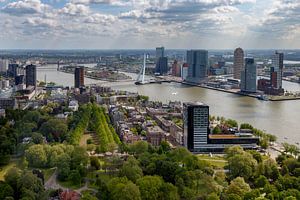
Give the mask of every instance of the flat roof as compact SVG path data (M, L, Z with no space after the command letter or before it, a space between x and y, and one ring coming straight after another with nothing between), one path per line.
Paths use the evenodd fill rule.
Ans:
M196 102L185 102L182 104L189 106L208 106L208 105L202 102L198 101Z
M229 134L210 134L209 137L211 139L238 139L236 138L242 139L257 138L255 137L251 134L251 137L249 133L249 136L247 135L243 135L239 136L241 135ZM246 136L247 136L249 137L245 137Z

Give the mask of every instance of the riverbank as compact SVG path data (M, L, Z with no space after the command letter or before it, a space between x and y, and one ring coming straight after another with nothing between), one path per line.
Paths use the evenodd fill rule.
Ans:
M266 100L273 101L285 101L296 100L300 100L300 96L275 96L267 95L267 99L262 99L258 98L259 94L257 93L253 93L255 94L241 92L239 89L234 89L228 90L220 88L216 88L201 84L196 84L188 82L171 80L167 80L166 82L180 83L184 85L186 85L198 87L219 91L227 93L250 97L266 101Z

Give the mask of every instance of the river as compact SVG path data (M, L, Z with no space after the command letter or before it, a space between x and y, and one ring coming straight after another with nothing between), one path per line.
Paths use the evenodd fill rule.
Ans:
M114 89L130 91L149 96L151 100L156 100L164 102L173 101L177 100L182 102L191 101L202 101L210 106L210 114L212 115L235 119L239 122L246 122L251 124L255 127L266 131L277 136L279 142L287 142L294 144L300 141L300 100L290 101L273 102L271 101L263 101L253 98L231 94L213 90L196 87L187 86L180 84L174 83L154 84L137 86L132 83L124 82L126 83L119 82L117 83L105 83ZM52 69L48 68L46 69L38 68L38 80L44 80L45 74L47 75L47 82L51 81L64 86L74 86L74 75L56 71L55 67ZM300 84L283 81L283 87L290 91L300 91ZM104 82L85 78L85 84L98 83L102 83ZM171 93L177 92L176 96Z

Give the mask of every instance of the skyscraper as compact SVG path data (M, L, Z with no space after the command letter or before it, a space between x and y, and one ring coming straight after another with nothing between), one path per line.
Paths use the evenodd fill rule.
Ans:
M245 58L245 65L244 69L241 73L241 91L243 92L254 93L256 92L257 84L257 75L256 66L254 62L254 58Z
M188 78L187 76L186 81L194 83L199 83L207 78L208 65L208 51L204 50L188 50L187 53L188 73Z
M26 87L30 86L34 86L36 89L36 84L37 78L36 80L37 76L36 65L34 65L30 64L32 65L27 65L26 68Z
M155 73L161 75L166 74L168 71L168 61L167 57L163 56L165 55L164 52L164 47L157 47L156 50L156 58L155 60L156 64Z
M167 74L168 70L168 61L167 57L160 57L158 60L157 65L156 63L155 73L160 75Z
M157 58L164 57L164 47L157 47L156 50L156 61L159 59Z
M237 48L236 50L235 48L234 55L234 66L233 64L234 70L234 78L237 79L241 79L241 73L244 69L244 52L242 48Z
M209 124L209 106L199 102L195 103L184 103L183 106L183 115L184 125L183 142L185 147L192 152L197 152L201 151L201 148L206 147L204 146L208 144Z
M75 70L74 79L75 77L75 84L74 82L75 88L80 88L84 86L84 67L76 67Z
M272 65L270 69L270 75L271 85L273 88L280 89L282 88L282 80L283 66L284 54L276 51L272 58Z

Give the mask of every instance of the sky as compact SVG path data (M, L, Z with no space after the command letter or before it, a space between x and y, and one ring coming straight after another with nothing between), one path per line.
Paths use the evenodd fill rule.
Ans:
M238 47L249 49L295 49L300 48L300 0L0 0L0 49L135 49L154 48L158 46L164 46L168 49L190 49L194 48L209 49L232 49Z

